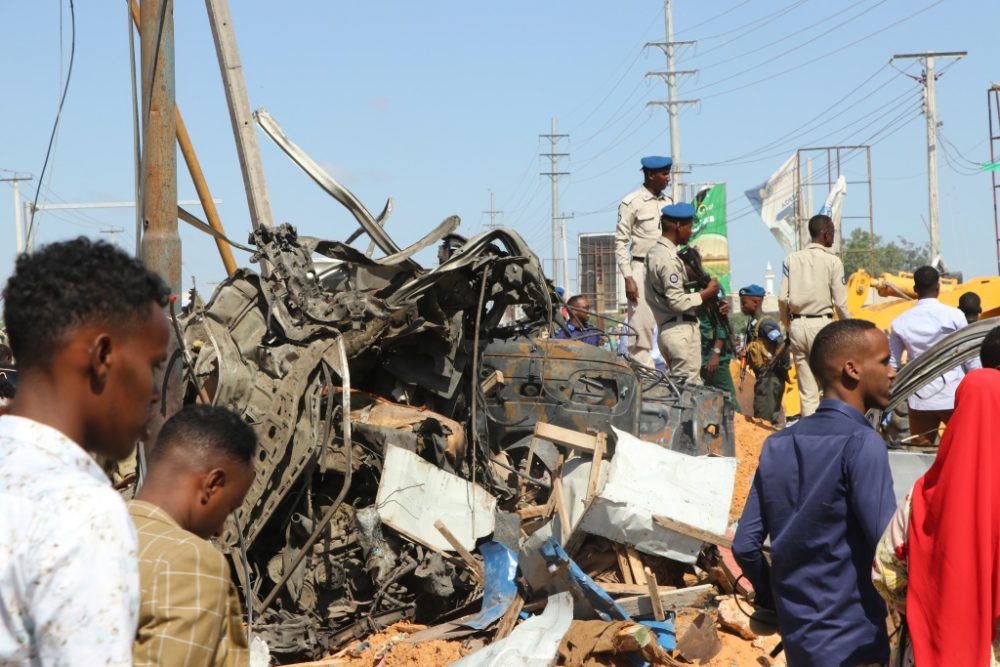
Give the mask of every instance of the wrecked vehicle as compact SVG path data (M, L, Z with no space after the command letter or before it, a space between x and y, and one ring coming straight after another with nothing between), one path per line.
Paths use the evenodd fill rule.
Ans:
M177 322L183 338L184 402L210 402L236 411L253 425L260 439L256 478L242 506L219 539L246 599L248 622L280 661L311 659L399 620L433 621L463 611L481 595L481 580L442 542L424 535L425 526L404 527L413 485L385 489L387 469L395 476L427 463L447 477L441 484L463 487L484 512L463 511L473 527L451 525L455 540L471 550L484 535L507 533L514 549L519 538L518 487L531 487L543 500L557 462L527 455L534 425L540 420L580 431L615 428L682 453L734 456L733 409L728 397L713 389L677 386L663 375L633 366L604 348L547 337L561 322L558 299L536 256L515 232L498 228L467 239L453 234L459 219L452 217L415 245L401 251L381 228L390 206L377 219L274 128L287 152L322 186L348 207L386 256L377 260L345 243L302 237L289 225L255 230L249 239L263 272L241 269L220 284L206 304L196 301ZM422 268L411 255L440 241L439 266ZM405 515L393 522L390 507Z

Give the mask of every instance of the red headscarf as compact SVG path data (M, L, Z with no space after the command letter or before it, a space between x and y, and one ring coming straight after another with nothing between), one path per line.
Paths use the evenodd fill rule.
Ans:
M995 450L1000 439L1000 370L983 369L970 372L956 390L956 407L943 436L935 462L913 488L908 538L908 577L907 618L917 667L947 665L974 667L989 665L995 622L1000 614L1000 463L1000 451Z

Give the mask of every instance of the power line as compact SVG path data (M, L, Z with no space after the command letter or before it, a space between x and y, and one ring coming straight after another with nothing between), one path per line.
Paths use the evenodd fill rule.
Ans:
M839 53L861 42L876 36L893 28L944 2L944 0L937 0L903 18L841 46L808 60L803 61L791 67L767 76L743 84L729 89L703 96L702 100L724 95L763 83ZM704 86L688 92L694 92L710 86ZM709 85L713 86L722 81Z
M845 11L849 10L870 0L857 0L856 2L807 26L791 31L786 35L770 42L752 49L726 58L722 60L698 67L702 70L711 69L768 49L787 40L800 36L803 32L844 15ZM831 32L844 24L840 24L829 30L813 37L792 48L768 60L773 60L812 43L815 39ZM874 10L878 5L882 4L888 0L880 0L875 5L845 22L849 22L869 11ZM761 64L720 81L724 81L755 69Z
M69 0L71 23L71 45L68 71L50 137L31 210L32 214L28 224L27 238L31 238L34 230L35 216L34 212L38 202L38 198L45 175L66 98L72 74L75 57L75 41L76 41L74 0Z

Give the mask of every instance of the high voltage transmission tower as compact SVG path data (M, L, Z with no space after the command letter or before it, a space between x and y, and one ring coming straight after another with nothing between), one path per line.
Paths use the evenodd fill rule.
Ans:
M551 181L551 225L552 247L551 253L553 265L552 272L553 282L557 285L564 285L567 279L566 270L567 258L563 257L563 275L560 276L560 264L558 260L559 255L560 239L564 239L564 233L560 229L560 225L564 224L565 217L559 215L558 194L558 182L560 176L569 175L569 172L558 171L559 158L568 157L569 153L560 153L556 152L559 140L568 137L568 134L556 134L557 120L553 117L551 121L551 130L549 134L538 135L550 141L550 152L540 154L550 160L550 171L540 173L540 175L549 176Z
M667 70L660 72L649 72L646 76L655 76L663 79L667 88L667 101L649 101L646 106L658 106L666 108L669 114L670 154L673 160L671 186L671 197L676 203L682 195L682 169L680 127L679 120L681 106L697 104L701 100L677 100L677 82L680 77L697 74L697 70L685 70L679 71L675 69L675 56L679 47L694 45L695 41L673 41L671 0L664 0L665 42L648 43L644 46L660 48L666 56Z
M490 208L486 211L482 211L483 214L489 215L490 219L490 222L483 225L488 229L493 230L500 226L496 221L497 217L502 215L503 211L496 210L495 205L495 194L490 188L489 192L490 196Z

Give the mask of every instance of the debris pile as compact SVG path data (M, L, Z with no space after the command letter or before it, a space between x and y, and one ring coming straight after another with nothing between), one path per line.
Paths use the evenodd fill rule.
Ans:
M330 657L388 665L412 646L445 650L459 665L516 664L551 664L558 654L564 664L674 664L685 643L675 624L678 609L698 608L709 615L697 625L700 636L715 634L715 596L740 591L727 550L732 513L742 502L732 492L749 484L757 453L736 457L733 408L727 395L710 388L679 385L657 372L633 365L604 348L550 336L565 325L560 298L542 271L540 262L516 233L498 228L467 239L454 234L458 218L448 218L432 234L403 250L382 229L392 203L377 218L279 134L292 157L355 215L361 227L346 243L299 236L291 225L258 229L249 238L262 272L241 269L217 287L207 304L195 297L178 322L185 402L210 402L231 408L253 424L261 440L256 478L243 504L220 538L246 601L248 622L281 665ZM386 253L380 260L347 244L364 232ZM426 269L412 258L417 251L439 243L438 266Z

